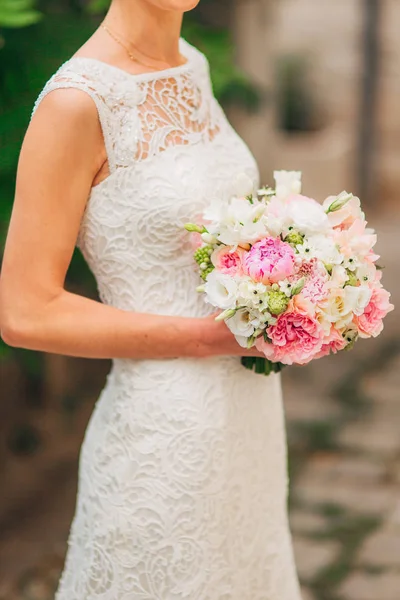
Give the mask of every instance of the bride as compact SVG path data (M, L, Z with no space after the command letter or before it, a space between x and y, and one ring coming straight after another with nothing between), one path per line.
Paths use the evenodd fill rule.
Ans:
M183 13L195 7L196 0L113 0L106 18L94 35L54 74L39 97L21 150L15 200L4 255L1 286L1 335L8 344L39 351L91 358L112 358L112 366L89 423L80 454L78 495L65 564L56 595L57 600L300 600L300 594L287 518L287 476L285 431L279 374L265 377L243 368L239 356L256 354L255 349L244 351L223 322L216 322L210 307L196 291L199 281L193 265L192 248L183 223L195 220L212 198L228 201L236 174L244 171L258 188L258 169L248 148L231 127L213 95L206 56L179 36ZM96 277L101 303L64 290L64 279L76 244Z

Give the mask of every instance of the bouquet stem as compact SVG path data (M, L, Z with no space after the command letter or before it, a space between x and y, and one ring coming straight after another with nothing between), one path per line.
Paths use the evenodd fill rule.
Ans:
M246 368L254 371L259 374L269 375L271 372L278 373L281 371L284 366L281 362L274 363L265 358L251 357L241 357L241 364Z

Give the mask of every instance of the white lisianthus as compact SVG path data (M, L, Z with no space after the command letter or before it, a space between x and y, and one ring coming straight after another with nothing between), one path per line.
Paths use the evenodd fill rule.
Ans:
M349 286L344 289L346 296L346 301L351 308L353 313L358 316L362 315L371 298L372 293L371 289L367 286L359 286L357 287Z
M310 235L321 233L329 229L329 220L322 206L315 201L301 196L297 198L286 207L287 218L299 233Z
M276 185L276 189L275 193L277 198L284 200L291 195L296 194L296 195L301 193L301 179L302 173L299 171L290 171L280 170L274 172L274 177Z
M237 286L237 281L228 275L220 273L216 269L208 275L204 287L204 291L206 295L206 301L214 306L223 310L236 308Z
M270 236L277 237L285 231L287 227L286 222L286 215L273 215L267 214L262 217L265 229Z
M235 315L230 318L226 322L226 324L232 333L240 339L245 337L246 341L255 331L255 326L251 323L249 311L245 308L241 308L235 312ZM242 344L238 339L238 343ZM245 347L247 347L247 340Z

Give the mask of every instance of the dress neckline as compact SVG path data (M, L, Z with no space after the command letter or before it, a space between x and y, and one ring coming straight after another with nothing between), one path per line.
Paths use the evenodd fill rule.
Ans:
M191 50L191 45L182 37L179 38L179 45L180 53L186 58L186 62L180 65L164 69L140 73L132 73L105 61L93 57L73 56L66 62L68 63L77 62L83 64L97 64L97 65L111 70L123 76L137 80L155 80L155 79L168 77L172 75L176 75L191 69L192 65L193 57Z

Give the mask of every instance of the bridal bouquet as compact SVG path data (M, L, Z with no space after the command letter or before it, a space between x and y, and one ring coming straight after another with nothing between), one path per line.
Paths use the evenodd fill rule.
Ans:
M254 195L252 182L243 174L237 177L235 196L226 204L216 202L203 214L203 224L185 224L188 231L197 233L200 244L194 256L204 283L197 290L205 294L205 300L223 312L216 318L224 321L243 348L255 347L265 355L265 359L243 357L242 364L264 374L280 370L282 365L305 364L314 359L352 347L358 338L376 337L383 329L383 319L393 308L389 301L390 294L381 285L381 272L374 262L379 258L373 251L377 236L367 225L358 197L346 192L327 198L322 204L301 194L301 172L277 171L275 175L276 188L263 188Z

